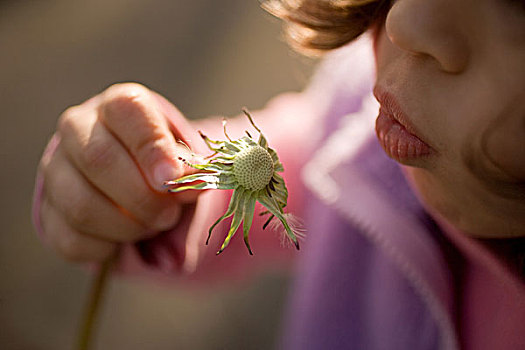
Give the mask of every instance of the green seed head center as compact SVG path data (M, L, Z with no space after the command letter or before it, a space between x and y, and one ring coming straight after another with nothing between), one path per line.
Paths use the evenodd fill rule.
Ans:
M273 162L271 156L267 150L260 146L253 146L238 153L235 158L233 166L233 171L236 179L240 185L247 189L256 191L264 188L270 181L272 177L274 169Z

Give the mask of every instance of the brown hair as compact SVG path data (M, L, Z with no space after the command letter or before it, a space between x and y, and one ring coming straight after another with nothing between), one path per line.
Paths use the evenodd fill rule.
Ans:
M300 52L312 55L318 55L324 52L340 47L356 38L369 28L383 16L390 1L386 0L267 0L261 5L270 13L286 21L285 26L285 31L288 41L293 48Z

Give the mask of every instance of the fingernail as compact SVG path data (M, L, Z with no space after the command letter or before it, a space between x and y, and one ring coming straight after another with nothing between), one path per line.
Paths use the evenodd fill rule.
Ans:
M163 162L156 165L154 168L153 174L155 183L154 186L159 189L164 189L164 183L171 180L175 179L179 177L179 170L171 163L167 162Z

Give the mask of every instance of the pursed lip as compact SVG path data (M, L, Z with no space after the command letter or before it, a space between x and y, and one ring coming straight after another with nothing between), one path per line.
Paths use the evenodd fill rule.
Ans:
M382 146L387 154L394 159L404 164L413 165L415 160L424 157L428 156L435 152L433 148L426 142L422 140L419 133L398 103L394 95L377 85L374 89L374 95L380 104L380 108L378 117L376 121L376 130L377 136Z

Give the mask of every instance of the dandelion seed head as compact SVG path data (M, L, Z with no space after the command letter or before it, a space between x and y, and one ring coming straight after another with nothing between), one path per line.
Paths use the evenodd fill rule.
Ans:
M200 171L189 174L165 183L169 187L169 191L174 193L187 190L205 190L210 189L233 190L232 196L226 212L208 229L207 245L213 230L218 224L229 217L233 216L232 222L221 247L217 252L218 255L229 245L230 241L242 224L244 240L250 254L252 254L248 237L254 214L256 201L260 203L268 210L260 214L270 216L263 228L264 229L269 222L282 228L283 242L292 244L299 250L298 238L304 237L304 231L301 224L293 216L283 211L287 204L288 192L283 177L277 173L285 171L274 149L270 148L266 139L259 128L254 124L253 119L247 110L243 108L243 113L247 116L251 124L259 133L258 142L246 131L247 136L233 141L226 133L226 121L223 121L224 133L228 141L217 141L209 138L200 131L201 137L213 153L209 156L202 158L196 163L197 157L192 153L192 162L179 157L186 165Z
M270 183L274 170L273 161L268 151L260 146L252 146L238 153L235 158L233 166L233 172L240 186L242 186L247 189L256 191L262 189Z

